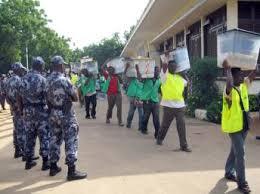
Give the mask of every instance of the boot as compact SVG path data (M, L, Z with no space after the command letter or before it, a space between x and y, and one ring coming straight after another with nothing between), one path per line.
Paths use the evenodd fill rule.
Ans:
M27 159L25 166L25 170L28 170L34 167L34 165L35 167L37 163L34 161L31 160L33 159L29 159L28 161Z
M23 156L22 153L21 149L17 146L15 146L15 150L14 157L15 159L19 158Z
M30 159L34 160L38 160L39 158L39 156L34 156ZM22 159L23 162L27 161L26 160L26 156L23 156Z
M84 179L88 176L86 175L88 174L77 171L75 165L71 165L73 166L68 166L68 169L67 180L70 181Z
M49 176L54 176L60 172L62 170L61 167L59 167L58 168L57 163L51 163L50 168Z
M48 160L48 157L43 157L43 161L41 170L44 171L51 169L50 168L50 164Z

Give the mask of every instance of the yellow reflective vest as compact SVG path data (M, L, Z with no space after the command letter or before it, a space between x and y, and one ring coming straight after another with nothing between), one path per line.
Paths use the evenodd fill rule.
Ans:
M73 85L76 85L76 83L78 80L78 76L76 74L72 74L71 77L71 81Z
M242 109L240 105L240 98L238 92L233 88L231 92L232 99L231 100L232 102L231 107L229 107L226 96L224 94L223 99L222 119L222 131L226 133L235 133L243 130L243 114ZM241 96L245 110L245 111L249 111L249 105L248 90L247 86L244 82L243 84L241 84L239 89L240 89Z
M173 74L167 73L166 81L163 83L162 83L161 87L162 95L162 99L168 101L177 101L184 102L183 92L184 92L185 87L184 78L177 74Z

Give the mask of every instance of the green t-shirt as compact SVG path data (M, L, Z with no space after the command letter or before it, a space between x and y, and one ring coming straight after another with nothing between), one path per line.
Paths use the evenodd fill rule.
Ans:
M127 93L126 93L128 97L135 97L140 98L142 94L143 85L144 84L137 79L138 78L135 78L131 79L130 83L127 89Z
M85 85L87 89L86 90L86 94L93 93L96 91L96 79L94 78L86 78L86 81L88 81L88 83L87 85L85 81Z
M157 80L151 79L145 79L144 81L143 88L141 96L141 100L147 101L145 100L150 100L156 103L160 102L159 101L159 89L161 85L161 83L160 79L155 79Z
M106 81L104 76L101 76L99 80L100 82L100 90L103 91L104 90L104 86Z
M79 89L80 89L83 96L85 96L87 92L87 88L85 83L87 79L85 76L81 76L77 82L77 84L76 84Z

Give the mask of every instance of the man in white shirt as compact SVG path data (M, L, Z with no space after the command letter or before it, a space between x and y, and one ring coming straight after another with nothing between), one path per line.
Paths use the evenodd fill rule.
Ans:
M161 72L161 80L162 84L161 88L162 92L162 97L161 106L163 106L163 116L162 121L157 140L157 145L162 145L162 143L174 118L176 118L177 129L179 137L180 143L180 150L186 152L191 152L191 150L188 146L186 138L185 114L185 107L186 107L183 95L184 90L188 83L181 75L175 72L177 66L175 61L171 60L168 64L163 64L163 68Z

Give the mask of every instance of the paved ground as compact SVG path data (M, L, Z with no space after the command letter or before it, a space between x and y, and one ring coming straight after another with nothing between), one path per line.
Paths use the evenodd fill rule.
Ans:
M175 125L174 124L166 139L164 146L160 147L156 146L152 136L152 127L150 127L150 135L143 137L136 129L137 127L136 116L133 129L119 128L116 124L115 118L109 126L104 124L106 108L106 102L99 102L98 107L97 120L84 120L84 111L77 108L77 113L80 126L80 143L78 167L88 172L88 179L74 182L66 182L65 179L67 170L64 164L64 155L61 159L60 163L63 169L62 173L55 177L49 177L47 172L40 172L40 162L36 167L29 171L24 171L24 164L19 160L13 160L12 135L12 124L11 117L8 111L0 113L0 194L26 194L30 193L45 194L53 193L72 194L70 193L81 194L85 193L92 194L221 194L223 193L234 194L238 193L235 184L222 179L223 175L223 167L229 148L229 139L221 133L218 125L216 125L192 119L187 119L187 123L188 135L190 144L193 149L193 153L189 154L175 151L178 147L178 142ZM259 155L260 141L256 141L254 138L256 131L252 131L249 135L247 143L247 174L248 180L255 194L260 194L260 159ZM260 123L256 123L255 125L260 134ZM128 108L124 106L125 117Z

